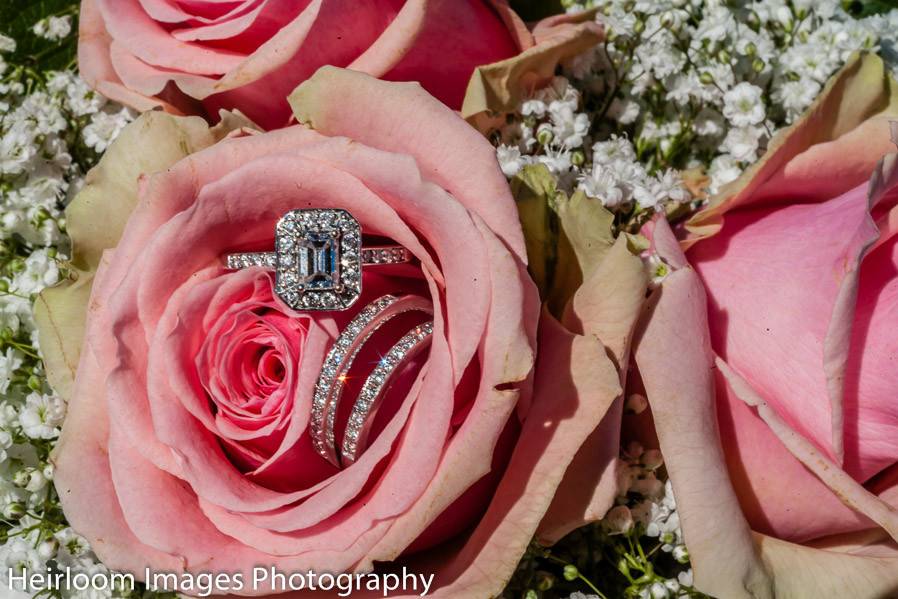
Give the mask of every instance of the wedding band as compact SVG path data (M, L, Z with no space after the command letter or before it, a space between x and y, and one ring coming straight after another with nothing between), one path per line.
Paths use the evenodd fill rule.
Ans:
M362 286L361 267L371 265L390 265L410 262L413 256L406 248L396 245L362 247L362 234L360 224L348 211L340 209L298 209L286 213L277 223L275 234L275 252L250 252L229 254L225 258L226 267L230 269L261 267L275 270L275 294L293 310L343 311L353 305L361 294Z
M366 445L368 436L385 389L387 388L393 375L398 371L400 366L415 356L429 344L433 330L433 322L429 321L414 328L396 343L383 357L367 379L354 405L345 430L341 448L340 459L344 466L352 465L360 452Z
M313 444L317 452L335 466L340 467L340 459L337 454L335 435L335 421L343 390L345 377L364 343L380 328L397 315L412 311L418 311L433 314L432 304L423 297L410 295L400 297L385 295L370 303L352 319L338 337L326 356L315 387L310 418L310 430Z

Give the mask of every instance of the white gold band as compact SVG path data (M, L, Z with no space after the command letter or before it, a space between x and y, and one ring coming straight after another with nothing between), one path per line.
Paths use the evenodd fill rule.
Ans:
M433 322L429 321L414 328L396 343L384 356L368 377L354 405L345 430L341 448L340 459L344 466L351 465L366 445L368 436L385 389L387 388L393 375L398 371L400 366L404 364L428 345L431 339L433 330Z
M412 311L418 311L433 314L432 304L423 297L410 295L400 297L385 295L372 302L354 317L340 334L326 356L317 382L313 398L310 422L310 430L313 444L317 452L335 466L340 466L340 460L337 454L335 435L335 420L341 398L345 378L361 348L373 333L397 315Z

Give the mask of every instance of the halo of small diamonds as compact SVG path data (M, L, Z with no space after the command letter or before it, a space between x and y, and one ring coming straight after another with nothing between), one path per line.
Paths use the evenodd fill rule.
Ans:
M286 213L277 223L275 245L275 292L292 310L315 311L343 310L349 308L360 296L362 287L361 266L361 250L362 236L360 224L348 211L340 209L298 209Z
M351 412L343 438L340 457L344 467L353 464L361 450L366 445L367 437L381 398L391 379L400 366L428 345L433 331L433 322L430 321L417 326L399 340L384 356L366 380Z
M417 311L432 313L432 304L422 297L409 295L400 297L385 295L370 303L354 317L340 334L326 356L316 384L311 411L310 428L313 444L317 452L334 465L339 467L339 459L336 451L335 430L335 419L343 388L343 378L352 365L361 348L374 332L394 317L404 312Z

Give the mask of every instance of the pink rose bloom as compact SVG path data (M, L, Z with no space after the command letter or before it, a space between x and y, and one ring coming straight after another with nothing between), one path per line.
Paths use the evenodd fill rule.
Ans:
M460 108L468 81L476 67L514 56L534 43L528 31L504 0L248 0L229 2L210 0L83 0L80 13L79 68L86 81L103 95L142 110L161 105L174 113L217 115L219 108L238 109L265 128L285 126L291 115L285 97L324 64L346 67L389 80L418 81L433 95L455 109Z
M239 128L237 116L226 114L213 130L201 120L147 112L115 141L68 212L78 281L45 294L39 313L42 343L53 385L69 399L69 412L55 458L55 481L66 516L109 567L126 571L243 572L260 565L290 572L365 572L386 561L435 578L430 593L440 597L488 597L500 592L545 515L570 463L620 391L617 372L596 338L572 334L548 318L540 328L540 362L535 365L539 297L527 272L523 237L516 208L492 146L452 111L415 85L383 82L356 72L326 66L290 96L302 124L263 134ZM397 378L377 415L369 446L352 465L340 470L315 453L309 431L312 396L325 354L352 315L382 293L414 293L434 303L434 333L428 350ZM221 260L228 251L272 249L275 223L287 210L312 207L349 209L368 234L391 239L409 249L420 263L365 270L363 298L348 312L294 313L272 295L272 274L259 268L225 272ZM266 595L280 589L262 587L240 592Z
M891 597L898 586L898 340L898 155L889 137L889 116L896 114L894 92L877 57L865 57L847 64L803 119L774 138L764 159L713 199L711 206L692 221L685 256L665 221L658 221L651 233L654 249L674 269L661 286L635 353L652 410L656 432L670 472L698 589L719 597Z

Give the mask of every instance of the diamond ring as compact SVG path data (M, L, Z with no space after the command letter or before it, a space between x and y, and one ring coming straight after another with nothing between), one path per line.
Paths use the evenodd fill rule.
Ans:
M360 224L348 211L341 209L297 209L286 213L276 224L275 252L253 252L228 254L225 260L228 269L239 269L257 266L275 270L275 294L293 310L342 311L353 305L361 294L362 286L361 266L366 265L385 265L411 262L411 252L401 246L384 246L362 247L362 234Z

